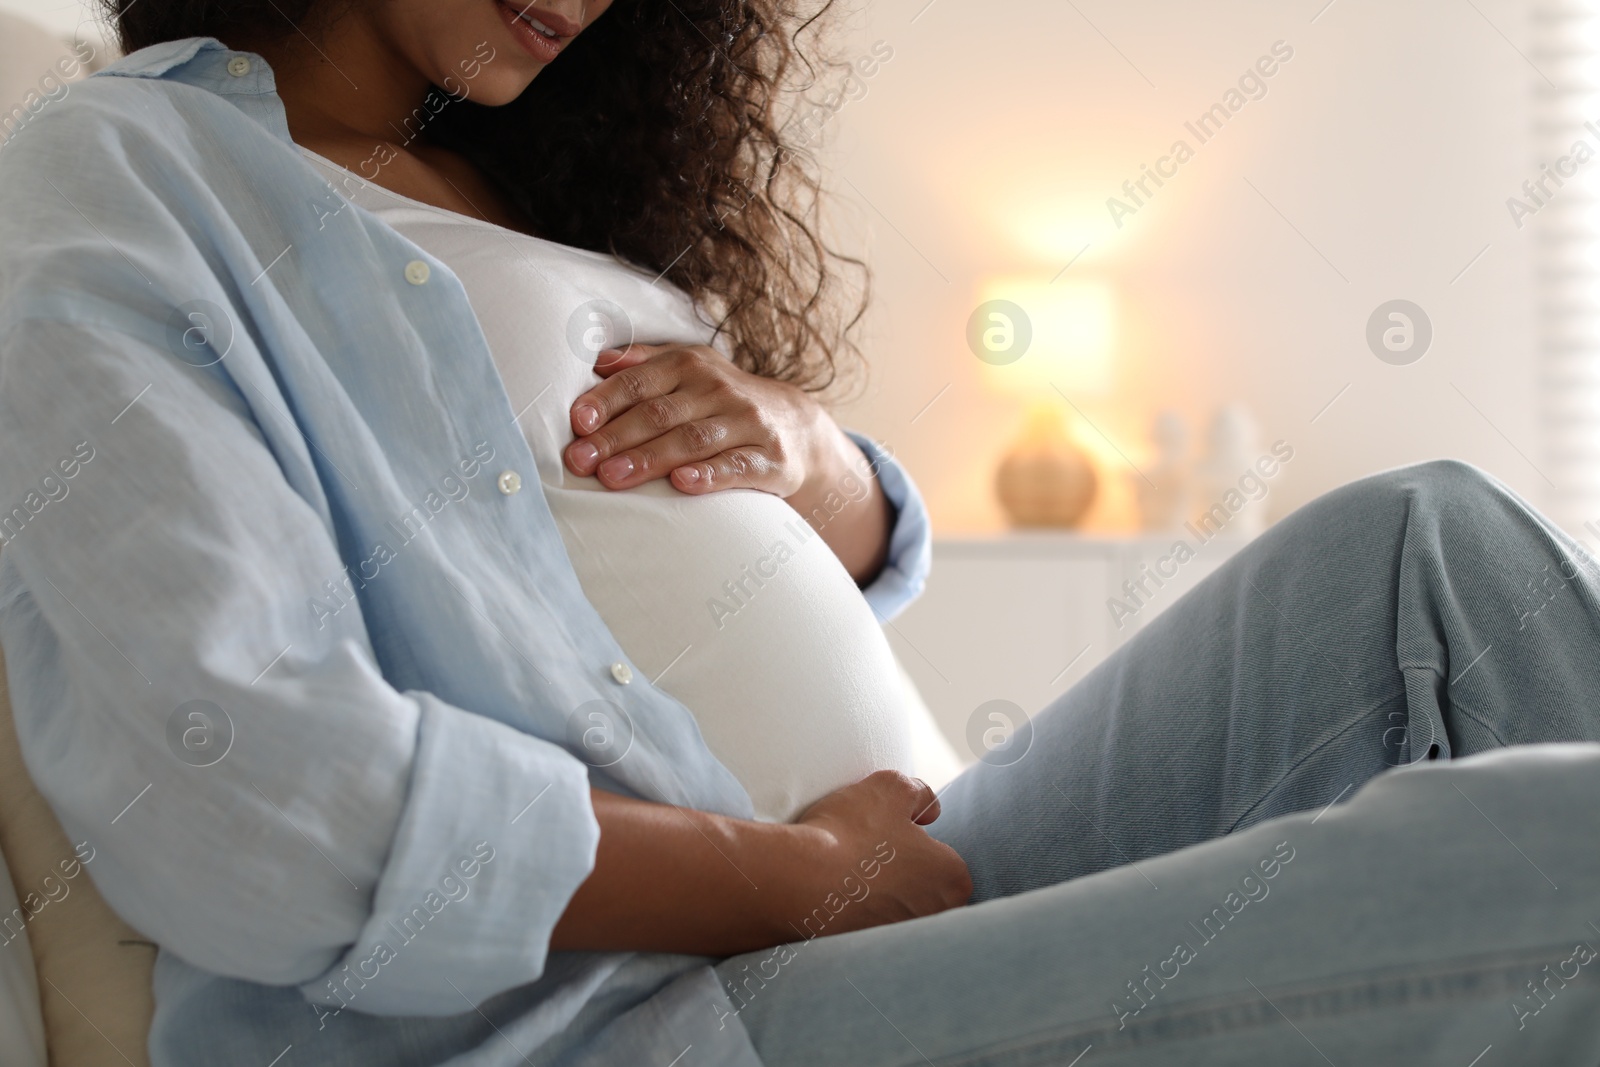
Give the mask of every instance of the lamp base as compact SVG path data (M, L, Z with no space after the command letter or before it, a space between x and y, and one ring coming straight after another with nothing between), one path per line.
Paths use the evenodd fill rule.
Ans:
M1040 409L1031 414L1023 433L998 465L994 489L1011 524L1020 527L1072 528L1079 524L1094 501L1099 481L1090 460L1067 434L1058 411Z

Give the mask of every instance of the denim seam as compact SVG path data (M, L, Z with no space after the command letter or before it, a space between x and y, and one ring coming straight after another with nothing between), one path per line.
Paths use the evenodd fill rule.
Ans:
M1475 711L1467 704L1452 697L1450 703L1451 712L1460 714L1469 719L1494 737L1501 747L1511 747L1511 742L1507 741L1495 727L1480 714Z
M1350 721L1304 753L1290 766L1242 813L1230 824L1225 834L1234 833L1243 821L1248 818L1306 762L1352 730L1376 711L1398 699L1404 699L1406 694L1403 687L1399 692L1386 696L1353 716Z
M1110 1017L1100 1022L1071 1024L1051 1034L1035 1034L1007 1047L994 1046L936 1059L940 1067L1041 1067L1081 1053L1085 1042L1118 1054L1162 1044L1211 1038L1301 1020L1345 1018L1380 1011L1398 1004L1443 1003L1482 1000L1517 990L1511 982L1526 977L1529 970L1571 949L1571 942L1565 941L1536 948L1507 951L1475 958L1458 958L1418 968L1390 968L1365 975L1348 974L1299 985L1268 986L1269 993L1256 991L1217 995L1170 1007L1165 1012L1122 1029ZM1319 997L1343 998L1350 1003L1327 1010L1309 1002ZM1201 1025L1186 1032L1171 1032L1186 1022ZM1228 1012L1236 1013L1232 1021L1222 1017ZM1379 999L1375 994L1399 993Z
M1501 747L1511 747L1511 744L1492 723L1472 708L1469 704L1450 693L1450 683L1447 674L1441 665L1434 663L1416 663L1401 666L1401 670L1426 670L1434 673L1436 677L1445 682L1445 690L1447 694L1451 713L1458 713L1467 718L1490 734Z

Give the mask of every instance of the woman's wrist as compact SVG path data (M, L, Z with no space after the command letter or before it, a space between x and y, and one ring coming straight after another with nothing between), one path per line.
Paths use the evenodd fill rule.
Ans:
M808 908L818 864L823 863L833 836L826 830L794 824L765 823L618 796L592 789L593 808L602 833L592 872L576 891L552 934L551 947L560 950L635 950L730 955L796 939L794 921Z
M834 835L825 829L798 823L746 823L752 878L759 888L754 933L764 938L763 944L776 944L801 939L807 936L800 924L812 908L821 904L821 893L817 880L838 845Z

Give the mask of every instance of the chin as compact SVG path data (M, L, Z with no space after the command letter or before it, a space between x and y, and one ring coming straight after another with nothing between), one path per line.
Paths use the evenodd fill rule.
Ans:
M470 99L485 106L496 107L510 103L525 91L541 68L522 71L508 68L492 72L486 69L479 77L468 84Z
M413 52L416 64L432 83L454 96L466 98L487 106L501 106L517 98L528 86L543 66L488 32L461 42L454 40L417 48Z

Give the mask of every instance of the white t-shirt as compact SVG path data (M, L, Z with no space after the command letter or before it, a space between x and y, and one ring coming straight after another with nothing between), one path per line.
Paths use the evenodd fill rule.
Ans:
M899 668L865 599L831 549L785 501L764 492L736 489L688 497L661 479L627 491L613 491L565 469L561 451L573 440L569 412L576 398L600 380L592 368L595 350L630 340L613 309L622 308L639 343L708 343L712 333L681 289L602 254L553 243L401 196L372 183L354 189L350 172L302 148L351 199L448 266L465 288L534 456L544 491L583 590L632 662L692 712L710 749L747 788L759 819L787 822L818 798L879 768L913 772L908 703Z

